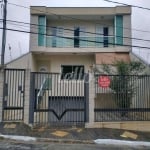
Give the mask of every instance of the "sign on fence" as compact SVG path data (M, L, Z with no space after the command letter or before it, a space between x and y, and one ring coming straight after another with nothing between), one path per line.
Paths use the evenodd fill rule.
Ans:
M108 88L110 85L111 80L110 79L108 76L104 75L103 76L99 76L98 81L98 83L99 87L106 88Z

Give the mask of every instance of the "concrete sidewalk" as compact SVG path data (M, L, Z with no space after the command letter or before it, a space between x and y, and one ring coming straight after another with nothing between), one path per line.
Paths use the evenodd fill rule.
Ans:
M100 139L116 139L121 140L140 141L150 141L150 132L143 132L129 131L113 129L97 129L99 128L94 129L78 128L74 127L62 128L55 128L43 127L33 128L33 129L26 125L22 123L0 123L0 133L6 135L12 135L29 136L36 137L43 140L50 142L61 142L68 143L66 142L73 143L87 143L92 144L93 142L93 140Z

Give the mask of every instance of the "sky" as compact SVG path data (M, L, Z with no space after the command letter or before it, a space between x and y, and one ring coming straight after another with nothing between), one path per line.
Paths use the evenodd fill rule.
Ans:
M8 0L7 13L7 19L10 20L20 21L30 23L30 11L29 7L32 6L40 6L59 7L110 7L115 6L117 5L109 2L105 2L104 0L41 0ZM6 47L5 54L5 62L8 62L28 52L29 52L29 34L25 33L21 33L17 32L7 31ZM135 38L139 38L143 39L150 40L150 10L146 10L137 8L132 8L132 37ZM131 5L136 5L144 7L149 7L150 9L150 0L112 0L118 2L125 3ZM150 49L134 48L131 50L138 55L150 64ZM28 25L24 26L18 26L9 23L6 27L21 30L30 31L30 29ZM150 47L150 42L137 41L133 40L133 45L143 46ZM2 29L0 30L0 52L1 50ZM8 3L10 3L25 6L26 8L19 7L14 5ZM0 19L2 19L2 6L1 4L0 11ZM145 32L141 32L137 31L137 29L147 31ZM0 27L2 27L2 22L0 22Z

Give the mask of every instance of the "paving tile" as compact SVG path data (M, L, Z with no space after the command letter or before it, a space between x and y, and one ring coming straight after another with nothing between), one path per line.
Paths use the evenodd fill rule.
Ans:
M16 128L16 124L5 124L4 127L6 129L12 129Z
M70 132L60 131L56 131L50 134L57 136L58 137L64 137L68 135L69 133Z

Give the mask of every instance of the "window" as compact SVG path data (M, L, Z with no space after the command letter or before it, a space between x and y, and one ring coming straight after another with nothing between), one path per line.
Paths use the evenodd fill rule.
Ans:
M54 27L56 28L52 28L52 47L63 47L63 37L62 39L63 35L63 28L61 27Z
M78 27L77 26L74 30L74 47L79 47L79 40L80 32L80 28Z
M66 79L70 80L71 79L75 79L82 80L84 76L84 66L80 66L70 65L62 65L61 67L61 71L62 75L61 73L61 79Z
M85 27L83 26L79 26L81 27L75 27L74 30L74 47L86 47L87 45L85 33Z
M108 47L108 27L104 27L103 29L104 37L104 42L103 40L104 47Z
M98 26L100 25L96 26L96 47L108 47L109 41L108 37L109 33L109 28L108 27Z
M52 37L53 35L52 42L52 47L56 47L56 43L57 37L56 38L57 32L57 28L53 28L52 31Z
M99 25L96 25L96 44L95 42L96 47L103 47L103 26Z

